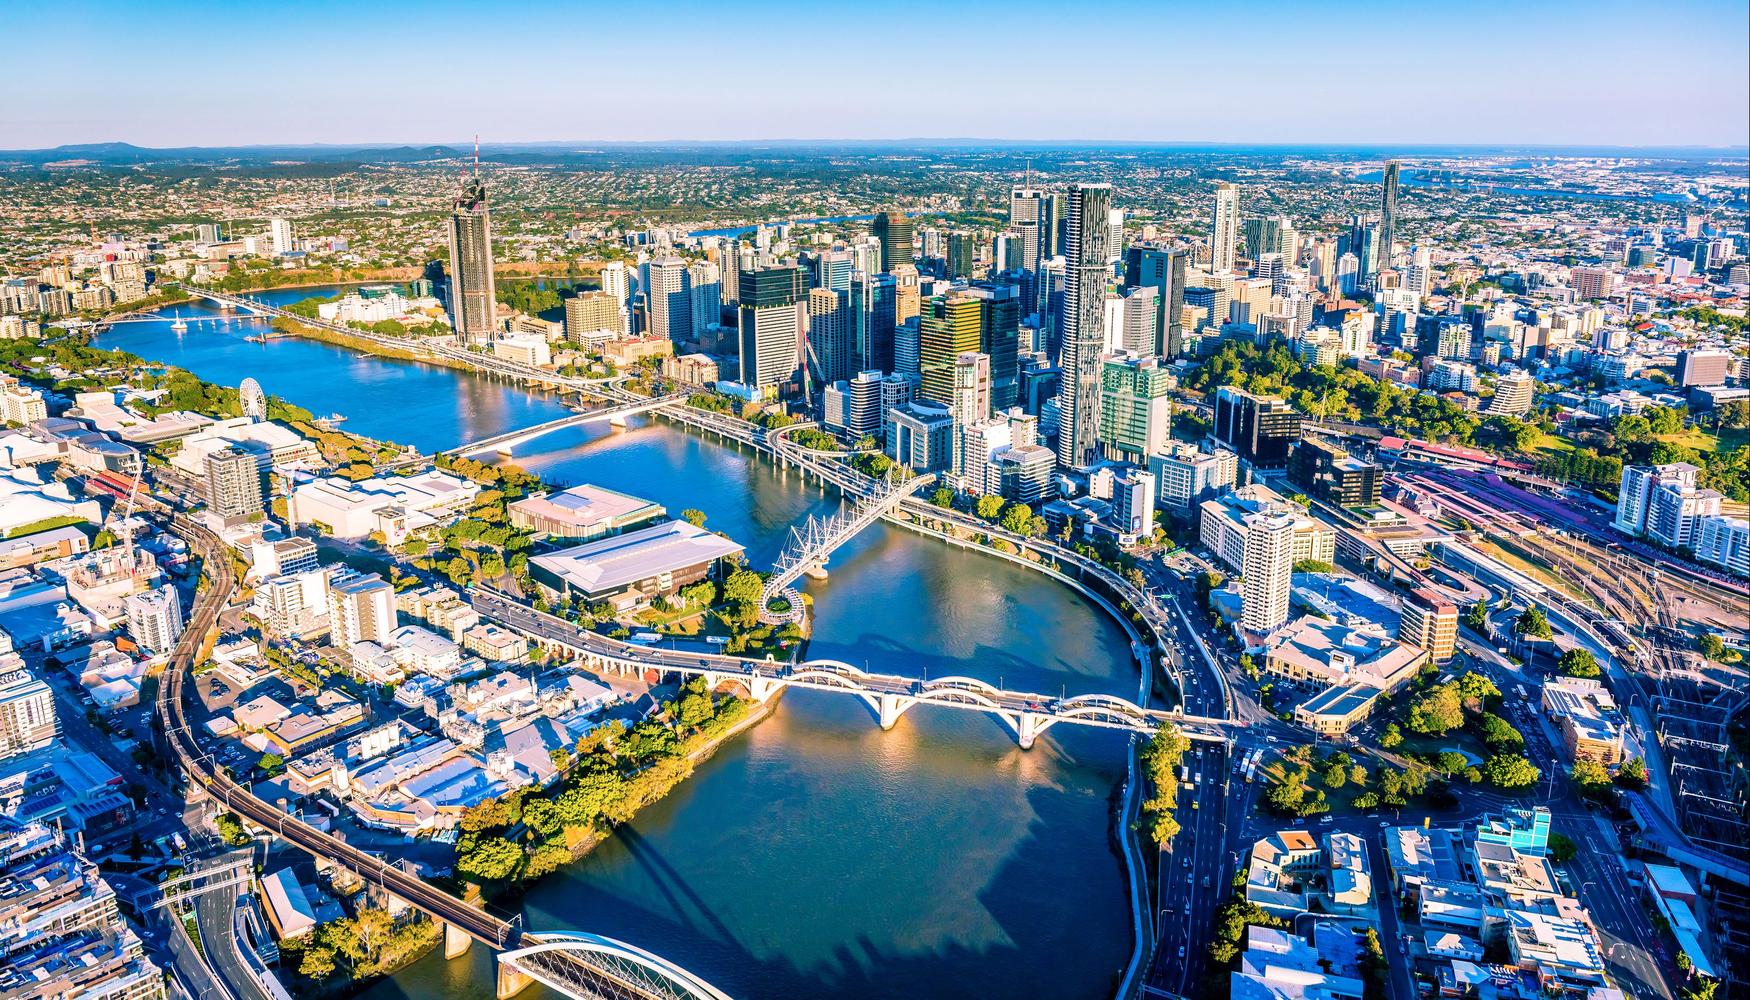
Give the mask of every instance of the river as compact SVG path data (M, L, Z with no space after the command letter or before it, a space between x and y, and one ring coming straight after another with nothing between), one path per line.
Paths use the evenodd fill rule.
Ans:
M946 709L917 708L884 733L863 703L850 697L799 691L785 694L775 715L723 746L695 775L580 861L536 884L520 901L529 930L591 930L653 950L743 1000L786 997L1108 996L1131 947L1128 898L1110 816L1124 768L1122 736L1101 730L1055 729L1025 752L995 717ZM1137 678L1122 629L1098 608L1042 574L879 523L834 555L827 581L810 581L818 613L810 653L896 673L971 675L1025 690L1135 694ZM99 340L231 384L251 374L269 391L320 413L344 411L350 430L432 449L556 415L560 407L547 397L445 369L356 357L356 352L307 341L245 342L243 330L195 326L178 337L164 324L127 324ZM656 500L674 513L691 506L746 547L755 566L769 563L793 522L837 508L837 497L746 452L661 423L635 422L631 428L574 428L530 444L518 464L560 482L595 482ZM494 981L486 948L449 963L436 953L367 992L368 997L491 997ZM286 299L327 290L273 293Z

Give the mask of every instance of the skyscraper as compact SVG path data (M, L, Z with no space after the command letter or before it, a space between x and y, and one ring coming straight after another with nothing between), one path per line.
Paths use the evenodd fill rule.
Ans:
M974 263L974 242L971 233L956 230L949 233L947 242L946 271L948 279L968 279L972 276Z
M1211 269L1214 274L1224 274L1232 270L1236 257L1236 246L1239 235L1240 200L1238 187L1232 183L1222 182L1217 186L1212 217L1211 242Z
M911 265L913 261L914 223L899 211L884 210L877 213L873 222L872 231L881 243L881 267L883 272L893 273L896 268L903 265Z
M1061 359L1062 375L1059 398L1060 426L1057 452L1060 464L1075 469L1093 463L1097 450L1100 364L1104 343L1104 298L1110 269L1108 247L1112 187L1107 184L1074 184L1069 195Z
M1021 267L1030 272L1037 272L1047 242L1045 220L1047 212L1047 203L1043 192L1029 187L1017 187L1011 190L1010 213L1011 228L1020 235L1021 253Z
M956 290L944 296L935 296L924 303L919 322L919 357L920 383L919 398L951 406L954 398L954 367L961 354L980 351L982 336L982 311L980 299L964 291ZM988 381L988 357L985 362Z
M790 380L799 366L799 341L804 329L801 302L806 284L806 277L798 267L779 267L744 271L740 275L739 305L740 377L742 383L762 390L777 387Z
M973 286L968 293L980 299L982 309L980 350L990 357L992 411L1001 411L1017 405L1019 394L1021 300L1018 286L986 283Z
M1388 160L1385 165L1382 177L1380 234L1379 239L1381 247L1380 257L1383 267L1389 268L1393 266L1393 249L1396 232L1397 208L1399 188L1399 163L1395 160Z
M858 270L853 273L850 285L850 301L854 363L858 370L876 370L884 373L893 371L896 298L895 278L888 274L877 274Z
M852 328L848 293L827 288L809 289L807 342L812 355L810 366L820 384L828 384L849 379L854 367Z
M1191 262L1190 248L1169 249L1164 246L1141 244L1127 248L1124 284L1133 287L1151 287L1156 289L1156 305L1158 312L1154 353L1171 361L1182 353L1186 274Z
M484 184L477 175L468 181L455 201L449 221L450 260L449 299L453 325L458 339L465 346L492 340L496 325L496 304L488 200Z
M646 291L648 318L647 336L679 342L693 337L691 282L686 263L681 257L665 256L650 261Z

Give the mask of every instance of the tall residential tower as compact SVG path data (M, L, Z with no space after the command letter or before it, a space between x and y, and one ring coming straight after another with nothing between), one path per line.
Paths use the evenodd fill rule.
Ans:
M450 259L449 296L453 323L459 343L469 345L491 341L496 323L496 304L490 232L490 215L485 184L476 175L465 184L454 206L449 222Z
M1067 217L1065 285L1060 363L1062 371L1059 397L1060 427L1057 453L1061 465L1072 468L1087 467L1097 458L1101 361L1104 345L1104 299L1111 270L1108 251L1112 187L1107 184L1077 184L1070 189Z

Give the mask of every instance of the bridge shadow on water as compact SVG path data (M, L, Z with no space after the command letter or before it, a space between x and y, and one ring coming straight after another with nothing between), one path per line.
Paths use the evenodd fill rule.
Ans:
M631 827L618 831L615 838L657 889L655 898L638 900L602 894L586 882L567 887L565 904L584 928L635 942L677 962L740 1000L800 997L880 998L1021 997L1109 997L1130 948L1128 901L1121 893L1107 899L1108 913L1078 912L1049 890L1061 885L1065 844L1037 817L973 896L984 913L983 926L963 926L941 917L931 899L870 900L867 910L895 914L864 928L821 923L821 911L856 907L860 901L806 894L808 887L792 885L784 867L746 872L739 891L763 897L762 910L774 918L769 926L751 926L723 913L740 905L714 906L646 839ZM1112 854L1109 836L1075 847L1089 861L1118 872L1123 862ZM886 843L882 830L869 830L871 854L928 851L937 845ZM1065 792L1037 786L1027 796L1037 816L1062 812L1050 799ZM803 962L784 954L794 935L805 949L831 956ZM1121 889L1121 878L1107 876Z

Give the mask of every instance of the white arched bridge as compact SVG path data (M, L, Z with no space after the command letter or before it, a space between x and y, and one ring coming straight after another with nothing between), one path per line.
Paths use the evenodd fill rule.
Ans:
M593 669L628 674L654 671L701 677L713 688L728 684L742 688L753 701L764 701L787 686L856 696L868 704L882 728L891 728L906 711L923 704L994 714L1013 732L1022 748L1031 747L1040 734L1060 723L1151 733L1164 721L1174 722L1187 737L1208 742L1225 742L1228 720L1141 707L1117 695L1089 694L1065 697L1004 689L975 678L958 676L922 679L866 671L838 660L813 660L795 664L625 643L581 627L479 586L469 593L474 607L482 615L532 637L539 645L572 653Z
M653 953L601 935L582 933L545 933L524 936L525 946L500 954L500 996L509 988L517 991L528 982L537 982L568 997L607 1000L731 1000L728 996L705 981Z

